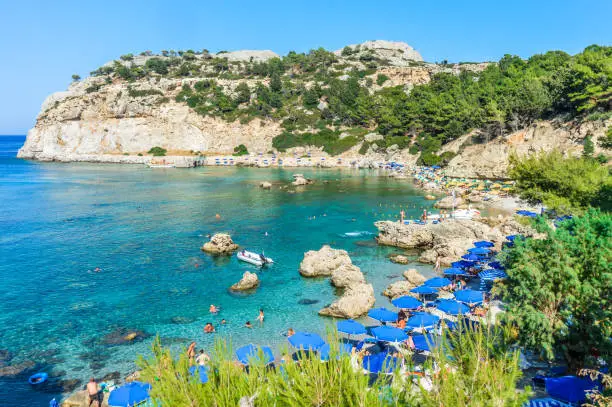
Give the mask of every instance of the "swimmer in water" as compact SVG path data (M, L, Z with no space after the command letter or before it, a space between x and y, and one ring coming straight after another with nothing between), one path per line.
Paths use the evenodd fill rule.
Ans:
M248 321L245 323L245 327L251 329L252 327L252 325L250 321Z
M209 312L213 314L215 314L219 312L219 309L213 304L211 304L209 308Z
M260 309L259 312L259 314L256 319L261 323L263 324L264 318L264 313L263 309Z

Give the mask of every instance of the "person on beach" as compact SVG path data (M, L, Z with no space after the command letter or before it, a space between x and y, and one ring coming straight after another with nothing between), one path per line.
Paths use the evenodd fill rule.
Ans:
M210 333L214 333L215 331L215 329L212 323L210 322L206 323L206 324L204 328L204 332L208 334Z
M263 324L264 320L264 313L263 309L260 309L259 312L259 314L256 319L262 324Z
M196 359L196 363L201 366L205 366L210 360L210 356L206 353L205 353L203 349L201 349L199 354Z
M99 388L97 383L93 377L91 377L89 382L87 384L87 390L89 398L89 405L87 406L91 406L94 401L95 401L98 407L101 407L100 396Z
M213 314L215 314L219 312L218 306L217 308L214 304L211 304L209 308L209 312Z
M405 342L407 346L410 350L415 350L415 346L414 341L412 335L412 333L409 333L408 338Z
M295 333L295 332L293 328L289 328L287 331L286 335L287 337L288 338L294 335Z
M253 326L252 325L250 321L246 321L245 326L247 328L252 329Z
M190 366L193 365L194 359L196 355L196 349L195 351L196 346L196 342L194 341L192 342L191 342L187 350L187 356L189 360L190 364Z
M405 213L403 209L401 210L400 211L400 223L402 224L404 223Z
M440 272L441 266L440 256L437 256L436 259L435 266L435 270L436 272Z

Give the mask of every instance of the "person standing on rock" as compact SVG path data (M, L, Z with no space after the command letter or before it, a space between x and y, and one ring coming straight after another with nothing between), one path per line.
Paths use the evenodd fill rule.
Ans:
M400 211L400 223L402 224L404 223L405 213L403 209L401 210Z
M435 270L436 272L440 272L441 266L440 256L437 256L436 259L435 266Z
M94 378L92 376L87 384L87 390L89 398L89 405L87 406L91 406L94 401L95 401L98 407L101 407L100 399L100 395L98 385Z

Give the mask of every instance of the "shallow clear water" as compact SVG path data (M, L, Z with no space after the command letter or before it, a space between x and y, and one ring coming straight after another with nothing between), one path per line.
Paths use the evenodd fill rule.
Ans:
M379 293L408 267L416 267L427 275L432 274L431 267L416 264L408 266L394 265L386 258L394 249L374 245L374 220L394 219L401 208L414 218L432 204L405 180L394 180L377 173L355 170L202 168L194 169L150 169L143 166L43 163L24 161L13 158L24 139L0 138L0 349L9 349L15 356L13 364L30 359L38 365L16 378L0 378L0 405L47 405L50 398L61 393L53 383L43 389L33 389L26 384L28 375L40 370L60 375L56 380L97 378L114 371L131 372L137 355L147 353L153 337L128 345L106 346L101 339L117 328L138 329L160 337L177 349L196 339L198 347L211 348L215 335L205 335L201 329L208 320L216 325L224 317L229 325L220 329L236 343L285 344L282 334L288 328L324 332L327 319L319 318L316 311L336 298L327 279L306 280L297 271L304 252L327 244L348 250L355 264L361 267L377 293L379 306L391 305ZM254 250L263 250L276 261L273 266L260 272L261 286L251 295L229 294L228 287L239 280L244 270L257 270L232 258L212 258L199 250L207 234L228 231L239 245ZM316 179L317 183L294 193L278 188L288 184L294 171ZM242 327L246 320L254 321L261 306L266 312L265 324L249 330ZM260 190L257 184L264 179L275 183L271 191ZM221 307L221 313L211 317L207 308L213 303ZM304 299L319 301L308 306L298 303ZM364 232L359 236L345 236L347 232Z

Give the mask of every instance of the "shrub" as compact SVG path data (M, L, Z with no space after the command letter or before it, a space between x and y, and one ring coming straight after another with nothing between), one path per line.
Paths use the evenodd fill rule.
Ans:
M234 148L234 152L233 156L242 156L247 155L249 154L247 148L244 144L241 144Z
M76 74L73 74L72 76L72 80L75 82L79 81L81 79L80 75Z
M161 147L155 146L157 147L152 147L148 152L148 154L152 154L154 156L165 156L167 152L167 150Z
M378 74L376 80L376 82L378 86L382 86L387 80L389 80L388 76L387 76L383 74Z
M124 61L132 61L134 56L132 53L128 53L120 56L120 59Z
M99 91L102 86L101 84L93 84L91 85L84 90L88 93L91 93Z
M155 95L162 95L163 97L163 93L159 90L155 89L145 89L141 90L137 89L134 89L130 86L128 86L128 95L131 97L143 97Z

